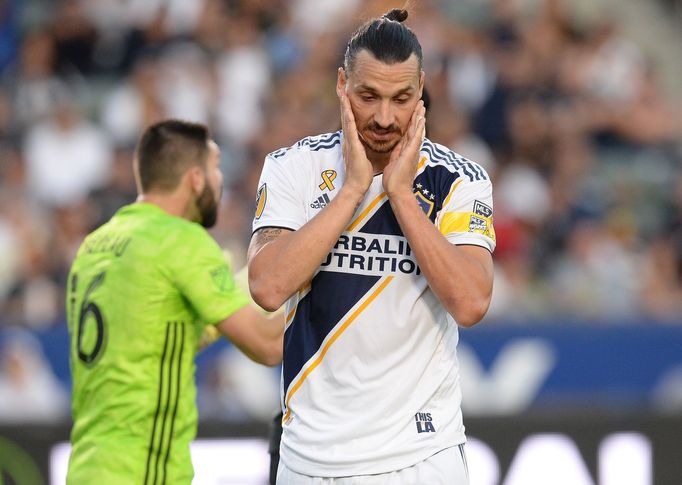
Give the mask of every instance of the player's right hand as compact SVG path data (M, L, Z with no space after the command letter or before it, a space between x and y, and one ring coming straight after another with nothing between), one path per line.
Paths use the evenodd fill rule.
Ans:
M373 180L373 168L366 154L365 149L360 140L350 102L347 95L343 89L336 90L340 100L340 105L343 134L343 143L342 150L345 166L345 177L344 186L348 186L363 195L365 194Z

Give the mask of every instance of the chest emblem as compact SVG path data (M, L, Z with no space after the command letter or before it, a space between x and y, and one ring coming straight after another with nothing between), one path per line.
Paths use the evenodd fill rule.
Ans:
M421 192L415 192L415 196L418 203L428 218L431 214L434 208L434 201L427 197Z

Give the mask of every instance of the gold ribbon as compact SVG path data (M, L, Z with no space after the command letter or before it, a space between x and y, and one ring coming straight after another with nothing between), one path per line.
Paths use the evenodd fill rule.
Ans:
M336 171L332 170L326 170L321 173L323 183L319 184L319 188L322 190L327 189L331 191L335 188L332 182L336 179L337 175Z

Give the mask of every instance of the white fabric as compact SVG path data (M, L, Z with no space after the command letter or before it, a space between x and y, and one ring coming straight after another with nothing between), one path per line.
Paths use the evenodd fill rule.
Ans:
M297 473L289 469L280 461L277 474L277 485L413 485L417 484L440 485L469 485L468 470L464 453L464 444L446 449L410 467L395 471L380 474L333 478L313 477Z

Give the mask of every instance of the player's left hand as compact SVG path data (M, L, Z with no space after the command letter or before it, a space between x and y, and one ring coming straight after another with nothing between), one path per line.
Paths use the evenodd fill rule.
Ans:
M423 101L421 100L417 102L413 112L406 132L391 154L389 162L384 169L383 174L383 187L389 198L402 194L408 193L412 195L412 186L419 159L419 153L424 136L425 124L425 109Z

